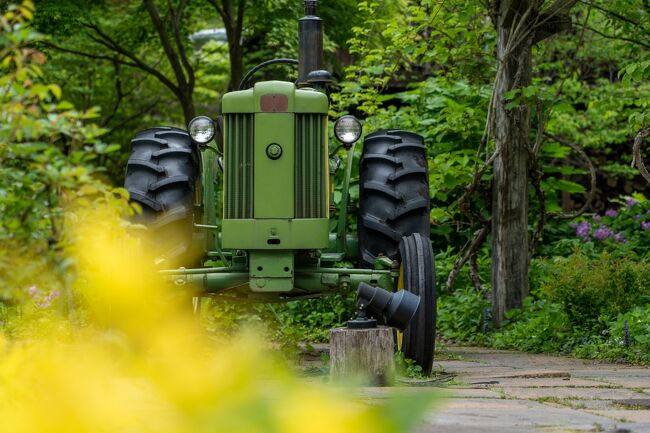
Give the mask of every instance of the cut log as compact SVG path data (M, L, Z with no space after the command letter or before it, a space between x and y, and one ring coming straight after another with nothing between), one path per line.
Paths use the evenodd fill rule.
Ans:
M394 340L392 328L381 326L376 328L362 329L334 328L330 332L330 375L332 382L352 381L366 385L379 386L385 386L393 383L395 373L394 352Z

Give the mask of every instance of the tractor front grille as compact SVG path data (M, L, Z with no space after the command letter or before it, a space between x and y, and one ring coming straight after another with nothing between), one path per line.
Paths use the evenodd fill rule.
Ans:
M326 150L325 125L326 117L321 114L296 114L295 123L295 218L327 218L327 178L325 154Z
M224 214L226 219L249 219L253 217L253 184L254 114L226 114L225 119L225 165L224 169L226 180L226 199L224 205Z
M299 219L312 218L327 218L327 187L325 123L327 116L320 114L299 114L295 114L294 217ZM253 188L254 168L254 114L225 114L225 187L224 218L229 219L252 219L254 214L254 192Z

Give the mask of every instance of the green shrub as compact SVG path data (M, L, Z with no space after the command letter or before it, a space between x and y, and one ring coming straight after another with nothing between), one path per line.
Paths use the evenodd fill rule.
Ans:
M597 336L575 348L574 354L579 357L603 359L613 361L650 362L650 305L636 307L624 314L620 314L607 330L604 336Z
M206 317L210 331L219 334L229 334L240 330L243 325L257 324L265 331L267 337L287 347L294 346L300 342L328 342L330 329L341 326L354 317L356 310L356 292L335 294L321 298L274 304L265 304L214 302L205 307Z
M565 352L574 337L568 317L561 305L543 300L534 300L531 296L524 300L524 310L512 310L507 315L507 321L502 330L494 335L493 346L497 348L508 349L514 349L533 352Z
M473 287L456 290L452 296L448 295L440 297L438 301L438 309L437 326L439 335L446 339L460 342L475 343L482 343L486 341L486 335L484 332L484 309L490 309L490 304L482 292L477 292Z
M604 252L596 259L591 259L581 254L575 254L567 258L557 258L553 260L552 278L542 286L543 293L550 301L561 304L571 325L580 330L597 333L606 329L608 320L628 311L634 306L646 303L650 297L650 288L647 284L650 279L650 264L638 262L623 258L615 258Z

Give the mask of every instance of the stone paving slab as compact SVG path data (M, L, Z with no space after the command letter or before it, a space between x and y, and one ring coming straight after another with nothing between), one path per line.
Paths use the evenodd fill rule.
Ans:
M618 426L621 429L628 429L626 430L632 433L650 433L650 423L619 423Z
M606 374L606 375L597 378L599 380L610 383L629 388L650 388L650 375L645 377L633 376L610 376Z
M611 400L604 400L582 399L563 399L558 401L552 402L543 402L546 404L556 404L576 409L585 410L603 410L616 409L614 408Z
M529 388L514 387L510 388L497 388L511 398L536 400L552 398L561 399L588 399L611 400L642 398L645 396L632 390L617 388L610 388L550 387Z
M604 388L618 388L620 386L604 382L600 382L595 380L591 380L564 378L529 378L531 379L512 377L514 378L500 378L496 377L488 378L466 378L463 376L465 382L469 385L477 385L484 384L490 386L511 388L516 387L538 388L543 387L576 387L595 388L599 387Z
M643 368L635 367L623 367L604 364L599 366L599 368L592 368L586 369L580 368L571 370L571 375L574 377L616 377L620 378L631 377L647 377L650 373L650 367Z
M452 398L501 398L502 394L494 390L487 389L481 388L445 388L445 397Z
M524 400L494 399L454 399L446 402L438 411L427 416L422 432L440 433L449 432L460 433L481 432L485 433L502 432L556 431L562 429L577 431L593 431L596 426L607 429L613 429L617 421L607 417L562 407L551 407L534 401Z
M467 361L452 360L448 361L444 361L434 362L434 367L439 366L447 371L456 369L461 370L485 367L486 364L476 361Z
M621 422L644 423L650 423L650 410L602 410L600 411L591 411L589 412L597 415L604 416L617 420Z
M392 387L366 387L354 389L354 394L361 398L368 398L377 399L392 398L397 395L400 396L415 396L425 394L433 394L440 399L445 400L459 398L481 398L502 399L502 394L495 390L469 388L437 387L404 387L394 386Z
M497 376L502 377L508 377L512 375L516 375L522 373L518 370L510 367L495 367L478 364L476 367L469 367L465 368L459 367L454 367L450 368L445 365L440 365L438 369L434 367L434 371L442 371L450 373L461 374L468 377L493 377Z

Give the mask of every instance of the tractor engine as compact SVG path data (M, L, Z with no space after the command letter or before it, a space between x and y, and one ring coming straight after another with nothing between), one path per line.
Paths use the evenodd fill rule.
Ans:
M292 82L268 81L258 83L251 89L229 93L223 97L222 110L224 118L224 204L222 243L223 248L249 251L250 287L253 291L291 291L294 287L294 250L323 249L328 246L329 231L328 156L327 122L328 98L321 92L309 89L297 89Z

